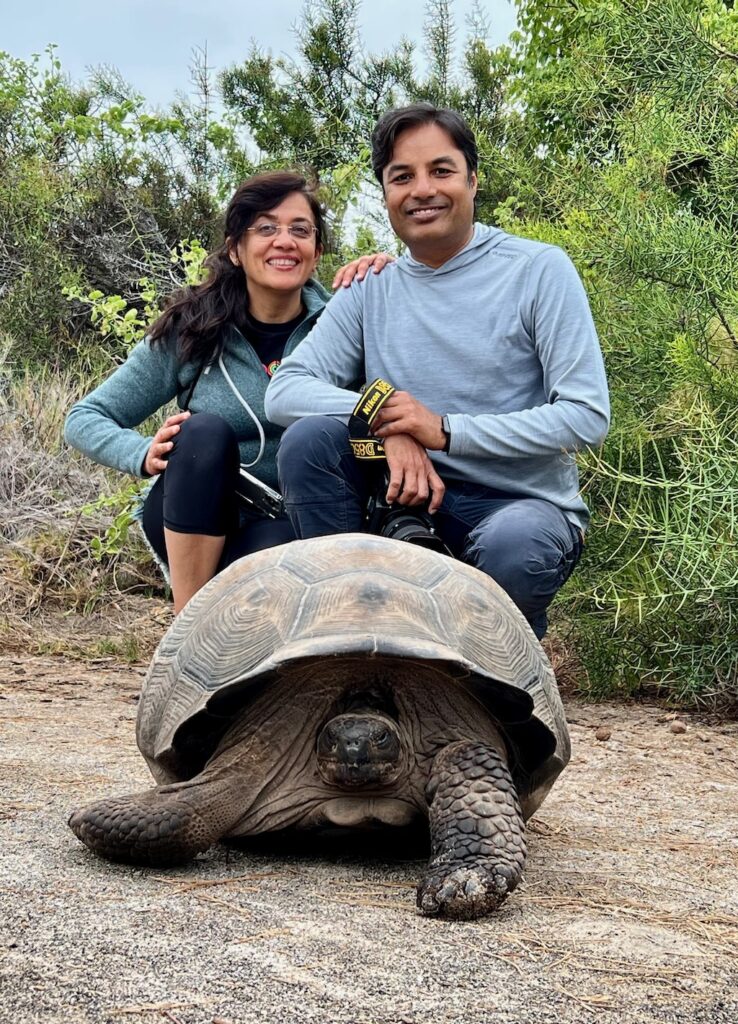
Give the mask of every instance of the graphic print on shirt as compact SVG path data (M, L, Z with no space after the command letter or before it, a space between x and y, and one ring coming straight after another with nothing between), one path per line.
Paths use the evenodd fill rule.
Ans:
M285 348L289 337L304 319L305 314L302 310L299 315L287 323L266 323L258 321L249 315L246 322L244 332L257 355L267 376L271 378L278 368L284 356Z

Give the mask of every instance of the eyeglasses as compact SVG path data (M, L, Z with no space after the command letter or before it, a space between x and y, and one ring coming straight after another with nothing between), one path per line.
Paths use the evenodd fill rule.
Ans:
M247 228L246 231L254 233L257 237L266 239L275 237L286 227L288 234L294 239L298 241L306 241L311 240L318 230L316 226L308 223L296 223L284 226L271 222L266 222Z

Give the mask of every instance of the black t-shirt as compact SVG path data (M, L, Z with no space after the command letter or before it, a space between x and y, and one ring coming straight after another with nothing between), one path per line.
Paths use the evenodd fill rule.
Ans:
M243 332L255 350L267 374L270 378L278 367L283 357L286 344L290 336L304 318L304 310L297 317L287 323L264 323L257 320L248 313L244 326Z

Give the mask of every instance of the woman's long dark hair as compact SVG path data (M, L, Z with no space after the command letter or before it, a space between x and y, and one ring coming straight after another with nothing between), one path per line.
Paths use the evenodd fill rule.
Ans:
M322 208L306 179L297 173L284 171L260 174L246 180L238 187L226 210L223 244L203 261L209 275L203 283L178 290L167 301L166 308L149 329L149 338L152 344L166 344L176 334L177 353L181 363L206 359L217 347L223 326L230 321L240 327L247 320L248 302L245 274L240 265L234 265L230 258L230 252L259 215L275 208L291 193L303 194L309 205L317 228L316 247L324 247L325 226Z

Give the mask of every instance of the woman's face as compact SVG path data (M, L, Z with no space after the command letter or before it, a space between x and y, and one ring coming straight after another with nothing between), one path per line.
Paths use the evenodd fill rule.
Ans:
M231 248L230 255L233 264L241 266L246 276L249 293L252 298L256 292L292 295L300 290L315 270L322 251L316 246L316 233L311 229L306 239L295 237L286 230L289 226L315 227L314 219L307 199L301 193L295 192L288 195L279 205L268 211L257 215L250 229L244 232L236 246ZM279 231L271 237L259 237L258 228L267 224L278 225Z

